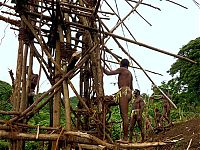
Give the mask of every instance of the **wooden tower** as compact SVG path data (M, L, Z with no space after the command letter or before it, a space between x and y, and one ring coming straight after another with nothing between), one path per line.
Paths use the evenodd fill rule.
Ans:
M111 37L124 54L125 54L138 65L152 82L154 84L145 71L123 47L120 43L118 39L126 41L163 53L193 62L194 61L167 52L130 39L113 34L113 31L119 26L123 24L134 40L134 38L131 32L124 23L124 20L142 4L142 0L135 2L130 13L122 19L117 14L112 8L110 4L105 1L110 9L109 11L102 11L100 8L102 1L90 0L12 0L11 4L0 3L4 7L8 8L16 13L4 12L14 17L10 18L0 15L0 19L15 26L13 29L19 32L18 39L19 43L17 59L16 75L13 80L13 93L11 99L13 110L9 112L1 112L1 113L13 115L10 120L1 120L0 133L0 137L10 140L12 150L16 150L23 149L24 141L29 140L38 140L49 141L49 149L54 150L58 148L67 149L71 149L74 145L78 144L84 148L89 147L95 149L117 149L118 145L114 144L110 132L109 125L106 121L106 114L109 108L104 102L105 98L103 84L102 61L105 65L105 55L110 54L118 63L122 57L115 54L108 48L106 44L110 37ZM40 67L39 78L43 72L51 85L48 90L35 99L33 103L28 100L31 87L32 70L34 72L35 59ZM28 120L46 104L50 104L50 127L28 125ZM98 14L111 15L115 15L119 21L111 31L103 20L108 18L99 17ZM70 105L69 88L73 91L74 95L78 98L78 107L75 111ZM61 105L63 105L65 112L65 127L60 125L60 119ZM79 81L79 89L76 88L71 80L76 76ZM75 115L76 121L72 126L71 114ZM28 131L32 128L37 130L33 133ZM127 1L128 5L131 2Z

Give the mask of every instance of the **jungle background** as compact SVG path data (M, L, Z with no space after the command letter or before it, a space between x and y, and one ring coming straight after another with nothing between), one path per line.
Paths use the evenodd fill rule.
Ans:
M173 122L174 126L165 130L161 132L157 133L152 130L147 132L147 141L158 141L177 140L176 144L171 145L159 148L164 149L187 149L188 147L191 149L200 149L200 116L199 118L200 110L200 45L200 38L195 38L197 39L192 40L181 48L178 54L182 56L187 57L197 62L196 64L188 63L183 60L177 59L175 63L171 65L171 67L167 72L173 77L167 82L162 82L159 87L163 90L167 89L173 101L176 105L178 109L171 109L171 118ZM9 99L12 92L12 86L5 81L0 81L0 110L8 111L13 109ZM111 125L112 131L111 135L114 140L120 138L121 128L121 119L118 106L112 106L109 121ZM50 115L49 110L49 106L48 104L44 107L28 121L28 124L32 125L49 126L50 123L49 120ZM162 111L162 100L155 100L152 102L148 97L152 96L145 93L141 93L144 99L146 104L145 109L145 114L149 115L152 121L152 125L154 128L154 122L153 118L154 114L154 108L157 107ZM27 150L43 149L47 149L45 142L34 142L28 141L25 146ZM9 143L5 140L0 140L0 149L8 149ZM72 109L77 109L77 102L78 102L76 97L71 97L71 105ZM63 107L62 106L61 117L61 125L64 126L65 120ZM135 131L135 138L138 139L140 138L140 134L138 128ZM10 116L4 115L0 115L0 119L4 119L8 120ZM156 90L152 90L153 94L160 95L159 91ZM76 116L72 116L72 124L73 122L73 118ZM41 93L35 97L35 98L41 94Z

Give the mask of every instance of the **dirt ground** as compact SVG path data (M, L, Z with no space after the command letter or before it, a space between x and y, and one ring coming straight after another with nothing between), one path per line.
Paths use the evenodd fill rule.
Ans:
M190 120L183 122L178 123L174 123L174 126L171 127L166 129L165 131L162 131L156 134L154 133L150 133L147 139L149 140L147 141L163 141L161 142L176 140L175 144L170 145L166 146L163 146L156 149L169 150L187 150L188 146L191 140L191 145L189 146L189 150L200 150L200 117L194 117L196 118L191 118Z

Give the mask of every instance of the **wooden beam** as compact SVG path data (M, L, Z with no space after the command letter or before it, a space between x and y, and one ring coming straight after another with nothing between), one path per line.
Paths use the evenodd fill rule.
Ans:
M196 64L197 62L194 61L188 58L178 55L172 53L159 49L152 46L147 45L143 43L134 41L130 39L123 37L120 36L109 32L104 32L104 34L111 36L115 38L117 38L131 43L136 44L143 47L148 48L155 51L165 54L175 57L181 59L185 60L192 63Z

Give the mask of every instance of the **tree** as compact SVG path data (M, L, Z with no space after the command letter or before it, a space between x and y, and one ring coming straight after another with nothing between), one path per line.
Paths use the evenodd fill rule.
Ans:
M174 99L175 97L176 102L180 103L185 102L190 103L188 104L193 104L197 105L199 103L200 97L200 37L193 40L192 40L186 45L182 47L178 53L180 55L188 58L193 60L197 62L196 64L193 64L180 59L179 59L173 64L168 72L172 77L172 79L168 82L169 86L175 91Z

